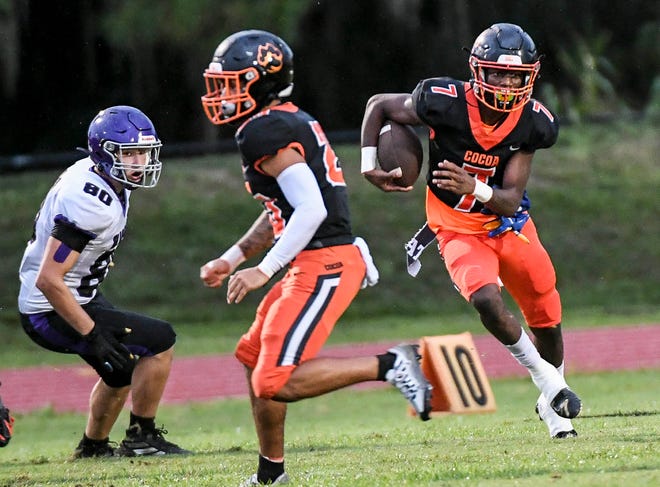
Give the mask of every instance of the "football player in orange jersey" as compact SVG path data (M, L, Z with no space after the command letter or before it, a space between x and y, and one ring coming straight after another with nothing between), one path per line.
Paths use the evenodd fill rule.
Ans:
M385 379L399 389L423 419L429 419L431 386L421 372L415 345L401 344L377 356L342 358L317 358L318 354L340 317L363 286L376 284L379 276L364 240L353 237L345 182L338 159L318 121L287 100L293 87L293 52L283 40L269 32L250 30L232 34L218 46L205 74L207 92L201 100L209 120L215 124L237 124L235 138L241 156L243 173L248 190L265 209L244 236L219 257L201 266L200 277L208 287L219 287L228 276L227 303L239 303L250 292L262 287L280 270L288 268L282 278L272 286L259 305L253 324L238 342L235 355L247 370L252 409L259 443L258 471L247 480L245 485L288 483L289 478L284 468L284 428L287 402L313 397L359 382ZM258 265L235 271L239 264L270 248Z
M564 354L561 327L561 306L553 264L540 241L533 221L528 212L530 205L526 190L535 151L554 145L558 132L558 118L531 95L540 67L539 57L533 39L516 24L498 23L483 31L474 42L469 58L472 80L465 82L447 76L421 80L412 93L374 95L367 103L362 125L362 171L365 178L384 191L411 190L392 187L392 175L376 167L376 147L380 128L387 119L410 125L426 125L429 129L429 167L426 192L426 226L406 245L412 266L424 246L436 239L450 277L462 296L476 308L483 324L529 372L540 393L536 407L554 439L577 436L571 420L581 412L581 400L568 386L563 376ZM500 283L512 295L533 335L534 344L516 318L506 307L500 289Z

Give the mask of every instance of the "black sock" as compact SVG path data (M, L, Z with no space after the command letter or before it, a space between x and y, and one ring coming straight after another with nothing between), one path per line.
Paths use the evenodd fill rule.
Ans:
M263 456L259 454L259 464L257 472L257 478L259 482L265 484L269 482L274 482L278 477L284 473L284 462L274 462Z
M86 434L83 434L82 442L85 444L92 446L96 446L108 443L109 439L109 437L104 439L98 440L96 439L92 439L86 436Z
M377 379L382 381L386 381L386 375L387 371L393 368L395 362L396 356L392 353L388 352L384 354L377 355L378 361L378 375Z
M131 412L130 415L129 428L134 425L138 424L141 430L145 430L150 431L155 429L155 418L147 418L138 416Z

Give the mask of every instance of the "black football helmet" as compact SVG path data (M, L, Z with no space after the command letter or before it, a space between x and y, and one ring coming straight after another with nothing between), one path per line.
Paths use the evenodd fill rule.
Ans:
M251 114L256 112L275 99L284 99L290 96L293 88L293 52L283 40L274 34L260 30L246 30L235 33L223 40L216 49L210 64L204 73L207 92L201 99L206 115L213 124L219 125L241 121Z
M507 23L496 23L481 33L474 42L469 59L469 65L472 73L474 92L479 101L496 111L509 112L521 109L531 98L534 83L540 69L540 62L535 45L531 37L518 25ZM489 69L519 72L523 74L523 85L517 88L505 88L488 84L487 77Z

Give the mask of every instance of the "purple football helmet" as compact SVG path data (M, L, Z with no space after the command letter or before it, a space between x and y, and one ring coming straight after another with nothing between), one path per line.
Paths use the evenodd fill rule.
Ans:
M113 106L100 111L92 121L88 130L88 145L90 158L104 174L120 182L129 189L154 187L157 183L161 174L162 164L159 160L159 155L162 144L150 119L142 111L130 106ZM131 153L135 152L147 154L146 164L133 164L130 157L125 157L124 153ZM141 176L136 179L135 174ZM125 162L125 158L130 162Z

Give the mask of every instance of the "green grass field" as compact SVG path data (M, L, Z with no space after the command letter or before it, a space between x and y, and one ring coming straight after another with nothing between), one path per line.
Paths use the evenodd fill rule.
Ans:
M289 405L286 466L295 486L391 486L406 485L471 486L660 486L660 432L657 370L571 376L571 385L581 392L585 405L582 416L573 422L580 435L577 439L551 440L545 427L532 413L537 392L528 379L491 381L498 408L495 413L472 415L447 415L424 422L406 416L406 403L394 388L365 391L346 390ZM247 400L232 399L202 404L163 407L159 417L170 431L168 438L196 452L193 456L178 458L113 459L72 461L68 458L80 437L85 420L83 415L42 412L17 417L14 440L0 452L0 486L234 486L256 469L257 446ZM123 413L110 438L120 441L127 419Z

